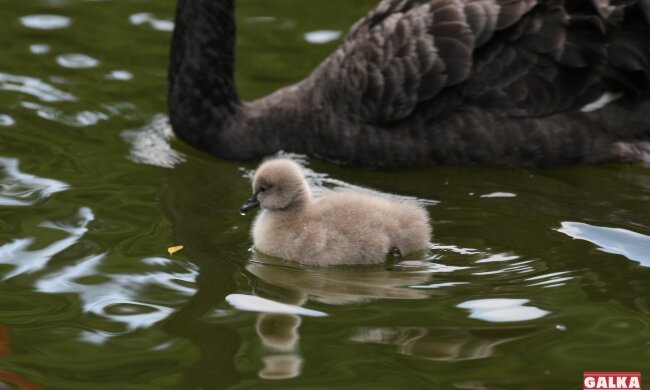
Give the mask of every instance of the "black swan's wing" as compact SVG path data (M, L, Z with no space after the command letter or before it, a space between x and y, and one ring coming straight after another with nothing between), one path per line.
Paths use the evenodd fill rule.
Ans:
M353 27L341 45L309 78L320 104L330 105L338 115L354 122L386 126L405 120L418 113L418 117L431 118L442 112L473 106L505 112L509 116L542 116L564 111L578 109L607 91L643 91L648 89L648 18L650 7L647 0L546 0L385 0Z

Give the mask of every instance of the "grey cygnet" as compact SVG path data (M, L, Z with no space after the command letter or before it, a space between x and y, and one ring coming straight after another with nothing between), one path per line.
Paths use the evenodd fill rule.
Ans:
M370 264L383 262L390 253L407 254L428 248L432 228L425 208L411 201L400 201L358 192L338 192L314 198L299 165L288 159L279 158L264 162L257 170L252 183L253 196L241 207L242 214L260 206L262 210L253 223L252 236L256 250L266 254L307 265L324 266L343 264Z

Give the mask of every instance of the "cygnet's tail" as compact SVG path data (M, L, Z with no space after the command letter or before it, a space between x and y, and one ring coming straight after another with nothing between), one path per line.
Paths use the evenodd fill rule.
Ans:
M430 243L431 235L431 227L428 214L425 208L414 203L409 202L401 205L404 211L399 218L399 225L400 235L397 246L402 254L406 255L410 253L426 249Z

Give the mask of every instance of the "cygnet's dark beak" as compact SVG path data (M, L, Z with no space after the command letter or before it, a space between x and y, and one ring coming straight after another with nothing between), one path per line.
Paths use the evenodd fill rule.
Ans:
M246 213L246 212L259 207L260 206L260 202L257 198L257 194L254 194L241 206L240 211L242 214Z

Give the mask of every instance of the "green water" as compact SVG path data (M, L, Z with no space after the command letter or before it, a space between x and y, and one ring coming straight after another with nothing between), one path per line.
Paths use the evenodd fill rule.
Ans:
M197 152L171 138L165 120L165 75L174 1L0 0L0 389L261 389L579 389L583 371L641 371L647 388L650 381L650 169L636 164L532 170L476 168L438 168L390 173L338 167L312 159L305 160L317 188L358 185L426 200L435 229L430 257L374 267L311 269L294 266L251 253L250 216L239 216L238 207L249 195L248 173L256 165L224 161ZM302 78L336 46L328 34L304 35L318 30L343 31L375 3L370 0L239 0L238 82L247 100ZM184 250L169 256L167 247L181 244ZM273 313L276 302L288 305Z

